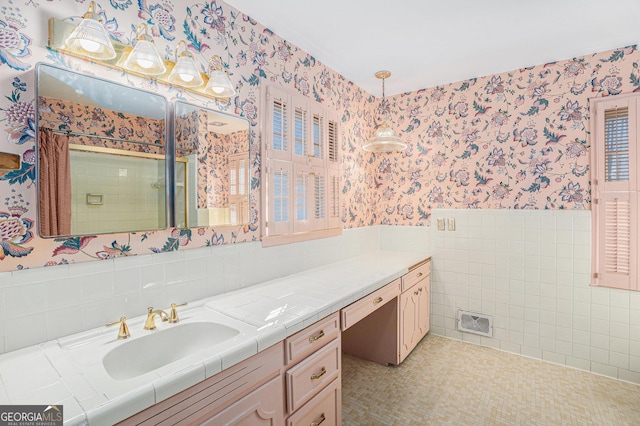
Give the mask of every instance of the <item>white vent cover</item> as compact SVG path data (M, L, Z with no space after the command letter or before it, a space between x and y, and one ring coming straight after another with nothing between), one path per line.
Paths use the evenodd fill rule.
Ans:
M492 316L462 310L458 310L458 330L464 332L476 334L488 337L492 337L493 331L493 321Z

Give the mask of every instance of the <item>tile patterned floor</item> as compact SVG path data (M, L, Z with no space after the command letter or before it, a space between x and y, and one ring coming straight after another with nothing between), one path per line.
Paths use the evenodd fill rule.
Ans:
M399 367L386 367L343 354L342 369L343 426L407 425L640 425L640 386L627 383L569 368L429 334Z

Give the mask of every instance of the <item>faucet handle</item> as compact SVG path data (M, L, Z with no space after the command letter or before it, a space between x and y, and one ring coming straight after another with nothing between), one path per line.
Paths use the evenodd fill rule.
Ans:
M126 322L126 318L127 317L123 316L119 320L111 323L109 323L104 326L109 327L118 324L120 325L117 339L125 339L130 337L130 334L129 329Z
M179 322L179 318L176 307L182 307L187 305L186 301L185 303L179 304L172 303L168 321L170 323L175 323Z

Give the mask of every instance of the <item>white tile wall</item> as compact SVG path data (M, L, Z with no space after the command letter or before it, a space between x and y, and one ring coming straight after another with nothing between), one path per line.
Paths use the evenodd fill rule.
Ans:
M472 342L640 384L640 293L590 286L591 216L589 211L499 210L458 210L436 209L432 211L432 220L439 218L456 219L456 231L440 231L431 226L432 262L432 292L431 331L437 334ZM465 309L493 315L494 338L478 337L456 331L457 309Z
M319 265L363 254L378 248L430 253L430 230L426 227L407 227L376 226L346 230L338 237L263 249L258 242L209 247L166 253L135 256L117 259L0 273L0 353L6 352L100 326L124 316L132 317L143 315L148 306L166 307L173 303L193 301L249 286Z

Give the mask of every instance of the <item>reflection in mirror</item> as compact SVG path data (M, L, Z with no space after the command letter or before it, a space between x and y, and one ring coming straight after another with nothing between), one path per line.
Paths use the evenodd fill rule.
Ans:
M168 215L167 191L168 159L166 124L167 100L162 96L44 64L37 64L37 143L39 232L44 237L49 237L157 230L166 228Z
M176 177L175 200L176 227L194 227L247 224L249 219L249 124L247 120L182 102L176 101L174 115L175 146L176 154Z

